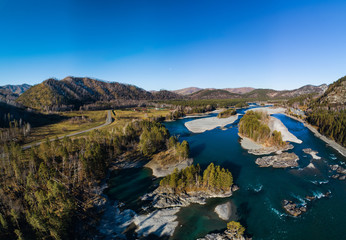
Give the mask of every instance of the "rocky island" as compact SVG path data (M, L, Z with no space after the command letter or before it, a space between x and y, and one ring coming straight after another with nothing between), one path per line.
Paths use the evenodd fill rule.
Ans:
M283 207L286 211L287 212L291 215L295 217L296 217L302 214L302 213L307 211L307 210L306 206L300 206L292 201L284 200L283 203Z
M316 159L317 160L322 158L316 155L319 153L316 151L314 151L310 148L305 148L307 149L303 149L303 151L304 153L309 154L311 155L313 159Z
M134 222L137 226L137 232L139 235L146 236L150 234L154 234L158 236L168 235L172 235L177 224L175 214L179 211L181 207L185 207L193 203L204 204L206 203L206 199L220 197L218 198L230 197L234 191L238 189L233 183L233 178L231 173L227 170L211 163L202 173L199 165L192 165L181 170L175 169L173 173L163 178L160 182L160 185L153 193L145 194L141 200L149 202L149 207L156 209L152 212L144 215L137 216ZM160 217L160 221L157 220L155 216L166 216L164 217Z
M249 153L256 155L264 155L269 154L275 152L279 154L283 151L285 151L293 148L293 146L286 141L301 143L302 141L298 139L292 134L290 133L280 120L270 116L266 112L258 111L247 111L239 123L239 135L242 139L241 140L241 146L245 149L247 149Z
M268 167L272 166L274 168L282 168L293 167L297 167L298 165L297 161L299 160L298 156L294 153L289 153L285 152L277 155L270 156L266 156L259 158L256 159L256 164L260 166L261 167Z

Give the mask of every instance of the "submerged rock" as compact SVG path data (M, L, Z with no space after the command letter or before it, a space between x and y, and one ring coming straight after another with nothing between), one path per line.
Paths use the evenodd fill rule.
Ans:
M316 168L314 164L312 163L311 163L307 165L306 168L315 169Z
M286 152L278 155L270 156L266 156L261 158L257 158L255 163L261 167L267 167L271 166L275 168L280 168L295 167L299 166L297 162L299 159L297 155L293 153L286 153Z
M227 203L219 205L217 207L216 206L214 210L218 215L220 219L221 217L221 219L226 221L229 220L229 219L231 215L231 202L227 202Z
M291 215L296 217L302 214L302 213L307 211L307 208L304 206L299 206L295 203L291 202L293 201L284 200L283 203L283 208Z
M331 170L335 172L334 173L331 177L335 179L344 180L346 179L346 169L339 165L335 164L336 165L330 165Z

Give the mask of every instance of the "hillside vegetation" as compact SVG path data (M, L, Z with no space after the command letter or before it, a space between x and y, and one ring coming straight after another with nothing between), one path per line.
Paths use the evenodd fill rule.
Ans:
M346 110L338 111L319 110L309 113L309 114L307 118L307 121L311 124L318 127L318 131L322 134L334 140L341 145L345 147L346 147Z
M166 91L160 91L155 93L151 93L135 86L113 82L111 83L89 78L84 78L68 77L61 80L49 79L40 84L34 86L22 94L17 100L17 102L27 107L43 111L58 110L63 110L78 109L82 106L89 105L96 105L109 104L110 101L117 105L138 105L140 100L169 99L181 98L181 95Z

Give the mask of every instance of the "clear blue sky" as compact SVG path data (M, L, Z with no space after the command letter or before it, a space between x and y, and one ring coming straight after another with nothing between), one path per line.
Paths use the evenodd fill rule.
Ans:
M346 74L346 1L321 0L227 0L223 1L213 0L206 1L202 0L189 1L185 0L134 0L58 0L30 1L0 0L0 85L25 83L36 84L50 77L63 78L69 75L94 77L99 79L133 84L148 90L169 89L177 89L191 86L220 88L250 86L258 88L291 89L307 84L331 83Z

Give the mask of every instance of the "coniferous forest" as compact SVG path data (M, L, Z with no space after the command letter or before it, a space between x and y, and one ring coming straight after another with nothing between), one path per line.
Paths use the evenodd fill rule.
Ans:
M173 173L163 178L160 182L160 186L172 190L176 193L186 192L205 191L205 190L217 193L220 192L227 192L233 184L233 179L232 175L228 170L215 165L212 163L202 172L199 165L192 165L186 168L179 171L176 168Z
M188 142L180 143L173 137L169 140L169 133L163 125L154 121L144 120L130 122L122 129L113 129L109 131L93 131L88 136L75 139L66 138L62 140L46 141L38 146L24 151L20 146L14 143L6 144L1 147L2 152L0 159L0 239L64 239L75 238L88 231L88 224L81 224L81 228L86 228L81 232L75 232L77 228L71 222L76 220L81 223L88 218L93 199L98 197L96 191L98 183L105 178L111 161L123 153L134 152L141 155L145 158L160 151L170 148L176 148L177 157L188 157Z

